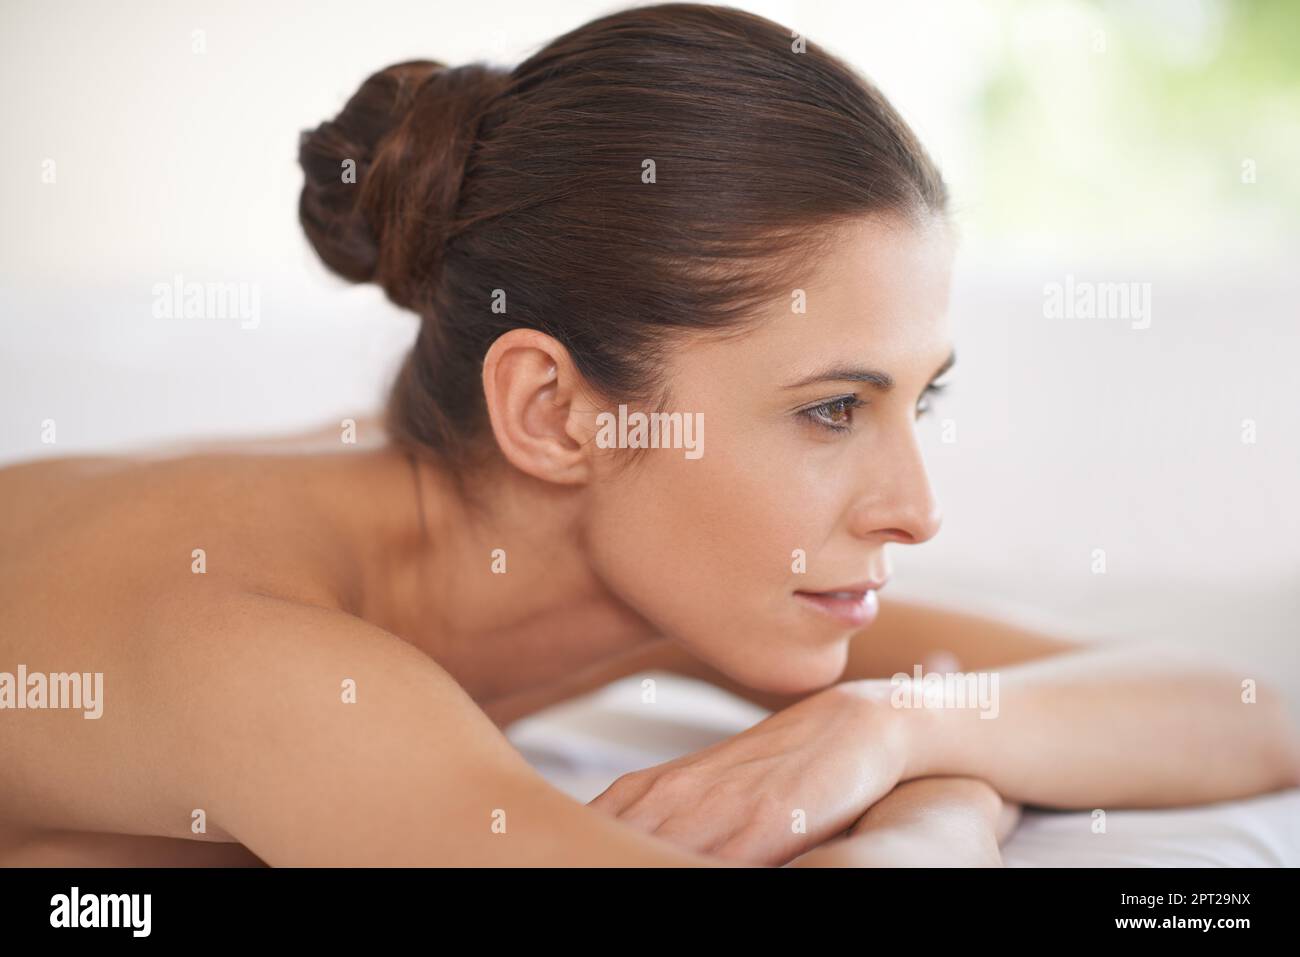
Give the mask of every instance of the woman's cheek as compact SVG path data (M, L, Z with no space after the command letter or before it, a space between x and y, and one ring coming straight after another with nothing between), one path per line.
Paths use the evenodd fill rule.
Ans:
M670 461L671 450L650 450L627 472L609 478L593 499L590 541L601 573L618 592L652 620L666 614L679 629L707 614L706 607L725 588L740 589L751 576L748 568L774 549L765 527L755 521L766 513L740 475L723 458Z

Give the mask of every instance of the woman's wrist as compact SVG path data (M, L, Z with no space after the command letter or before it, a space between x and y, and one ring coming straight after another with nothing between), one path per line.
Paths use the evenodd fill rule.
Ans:
M983 778L982 765L977 761L978 749L973 746L982 737L971 733L982 729L984 715L967 708L956 707L943 702L927 702L911 676L900 675L890 679L862 679L853 683L861 685L858 693L872 705L889 712L890 721L896 726L891 736L899 748L901 781L934 776Z
M841 687L861 701L873 733L882 735L895 757L896 783L941 774L951 775L962 774L956 768L944 767L936 748L943 740L943 734L952 733L953 729L936 727L940 719L940 709L907 707L907 688L898 689L890 679L857 679L840 683Z

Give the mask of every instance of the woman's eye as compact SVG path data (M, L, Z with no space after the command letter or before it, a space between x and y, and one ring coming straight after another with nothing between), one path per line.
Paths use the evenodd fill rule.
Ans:
M801 414L820 426L836 432L844 432L851 430L852 410L863 407L868 403L852 395L842 397L802 410Z

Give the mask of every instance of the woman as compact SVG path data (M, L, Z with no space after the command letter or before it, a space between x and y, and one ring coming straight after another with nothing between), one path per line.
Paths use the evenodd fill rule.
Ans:
M511 72L410 61L370 76L335 119L302 136L301 224L324 263L349 281L375 282L422 321L382 419L296 440L150 456L60 458L0 472L1 704L0 859L7 863L203 864L994 865L1021 803L1067 808L1191 804L1285 788L1300 779L1297 741L1272 687L1243 705L1240 672L1167 648L1096 649L975 618L877 599L890 574L886 545L927 542L941 523L913 430L954 355L945 312L953 245L942 178L895 110L838 59L770 22L729 8L673 4L614 13L562 36ZM753 729L698 753L621 778L586 808L549 786L500 733L514 719L622 676L658 669L710 680L776 711ZM977 708L911 695L906 678L941 653L996 685Z

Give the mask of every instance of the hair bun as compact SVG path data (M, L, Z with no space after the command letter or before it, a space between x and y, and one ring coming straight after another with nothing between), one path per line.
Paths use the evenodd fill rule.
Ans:
M351 282L378 282L395 304L421 312L440 269L443 249L452 227L466 162L482 115L490 101L505 88L507 73L479 64L450 68L434 61L418 60L394 64L368 77L336 117L300 134L299 161L305 174L298 215L308 239L326 266Z

